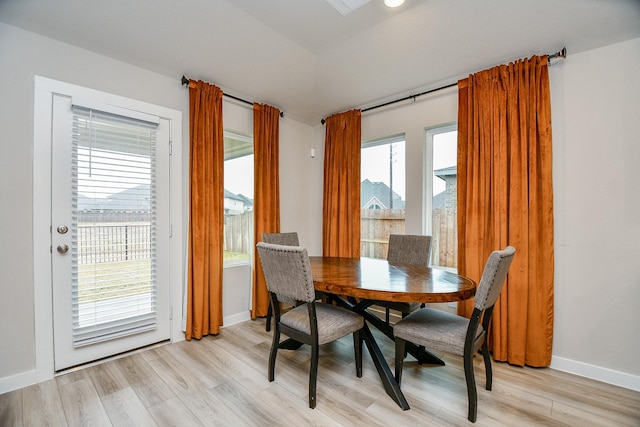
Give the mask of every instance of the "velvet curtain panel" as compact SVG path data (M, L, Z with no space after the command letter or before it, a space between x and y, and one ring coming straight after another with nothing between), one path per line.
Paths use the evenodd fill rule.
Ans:
M263 233L276 233L280 231L279 165L279 126L280 112L277 108L255 103L254 108L254 234L254 242L259 242ZM269 297L261 264L258 257L257 250L254 244L254 258L252 303L251 318L266 317L269 305Z
M459 272L479 282L486 260L492 251L512 244L517 251L504 288L493 312L490 346L496 360L516 365L549 366L551 359L553 329L554 245L551 113L547 57L534 57L474 74L459 82L458 153L458 194ZM458 303L459 314L469 317L473 308L471 300Z
M223 266L224 204L223 182L224 150L222 110L222 91L217 87L201 81L189 81L190 118L190 191L188 270L186 333L186 340L193 338L199 339L208 334L217 334L222 324L222 288Z
M358 257L360 253L360 184L361 150L361 110L352 110L328 117L325 123L326 127L324 161L323 225L323 256Z

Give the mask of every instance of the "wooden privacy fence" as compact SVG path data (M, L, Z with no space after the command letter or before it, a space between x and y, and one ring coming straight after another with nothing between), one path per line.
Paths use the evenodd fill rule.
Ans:
M226 252L233 252L237 253L250 254L252 250L253 230L253 211L249 211L241 214L231 215L225 215L225 227L223 249Z
M138 224L134 223L114 224L103 223L105 224L79 224L77 229L78 251L78 265L88 265L100 263L120 262L147 259L151 259L151 226L147 223Z
M405 209L361 209L361 256L386 259L387 255L389 234L405 234ZM446 267L457 267L457 212L452 209L434 209L433 216L432 254L431 264Z
M361 209L361 257L382 258L386 259L388 246L389 234L405 234L405 209Z
M432 241L432 251L431 264L439 266L457 268L457 246L458 242L457 229L457 211L453 209L433 209L433 219L432 228L433 232Z
M388 240L390 234L405 234L405 209L361 209L361 257L387 258ZM435 209L433 213L433 228L431 265L457 268L457 212L453 209ZM227 252L251 254L253 235L253 212L246 212L241 214L225 216L225 224L224 249Z

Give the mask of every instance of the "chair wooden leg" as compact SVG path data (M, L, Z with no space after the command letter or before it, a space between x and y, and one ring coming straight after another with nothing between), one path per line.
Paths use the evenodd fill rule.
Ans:
M389 308L385 308L385 323L388 324L390 323L390 310Z
M311 354L311 361L309 381L309 407L312 409L316 407L316 388L318 365L319 351L319 347L316 343L311 345L312 349Z
M269 382L274 381L274 375L276 358L279 345L280 335L280 331L278 326L276 325L274 329L271 351L270 352L268 370L268 378Z
M266 317L266 324L265 328L268 333L271 329L272 310L272 308L271 303L270 305L269 303L268 310Z
M354 347L355 358L356 364L356 369L357 377L360 378L362 377L362 355L363 339L363 335L361 330L360 330L353 333Z
M486 376L486 390L492 390L492 369L491 360L486 340L482 347L482 352L484 361Z
M467 386L468 398L468 420L475 423L477 416L477 393L473 365L473 353L469 354L464 354L464 365L465 377Z
M395 378L399 388L401 384L402 373L403 367L403 363L405 356L405 351L406 341L400 338L395 337Z

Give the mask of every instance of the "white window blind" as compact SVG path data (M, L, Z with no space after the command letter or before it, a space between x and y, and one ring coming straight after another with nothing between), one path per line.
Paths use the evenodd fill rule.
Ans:
M155 164L155 144L157 123L100 111L75 105L73 109L72 170L73 217L71 227L73 346L77 347L150 330L156 329Z

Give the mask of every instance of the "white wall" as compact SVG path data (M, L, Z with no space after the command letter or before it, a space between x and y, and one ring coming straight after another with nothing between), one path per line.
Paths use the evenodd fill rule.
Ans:
M556 316L552 367L612 380L640 391L640 333L640 310L636 307L640 297L640 169L640 84L638 77L640 66L640 38L630 41L570 56L562 63L550 68L554 149L554 183L556 271L555 288Z

